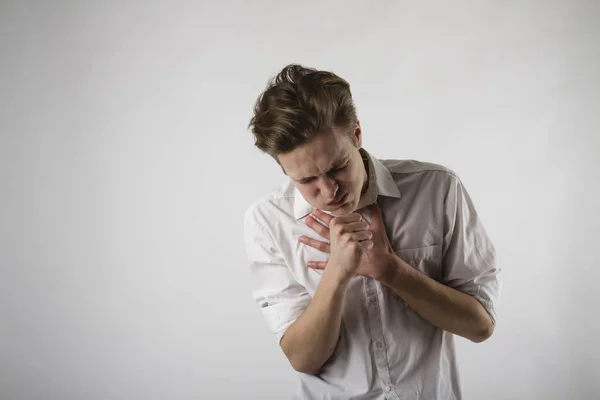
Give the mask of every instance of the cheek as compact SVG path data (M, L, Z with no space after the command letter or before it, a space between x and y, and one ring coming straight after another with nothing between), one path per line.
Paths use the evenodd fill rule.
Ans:
M359 185L359 181L356 177L360 171L356 170L352 170L345 174L344 174L342 178L341 176L340 183L347 188L352 191L356 189Z

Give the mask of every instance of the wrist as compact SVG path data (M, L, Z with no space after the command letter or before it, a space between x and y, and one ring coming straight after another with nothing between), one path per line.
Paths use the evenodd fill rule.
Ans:
M405 262L401 258L394 254L392 254L387 262L383 266L378 277L376 279L387 286L394 286L394 282L400 280L410 272L411 267Z
M329 265L324 271L322 276L321 281L326 281L327 284L333 286L337 288L339 287L344 288L348 285L352 277L352 275L343 268L332 268Z

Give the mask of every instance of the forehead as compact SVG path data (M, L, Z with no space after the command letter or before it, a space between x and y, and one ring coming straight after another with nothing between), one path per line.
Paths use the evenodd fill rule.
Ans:
M288 153L284 154L278 156L279 161L289 177L297 180L307 177L320 175L326 173L336 162L341 161L348 155L347 142L350 143L349 139L333 134L324 134L316 137L308 143Z

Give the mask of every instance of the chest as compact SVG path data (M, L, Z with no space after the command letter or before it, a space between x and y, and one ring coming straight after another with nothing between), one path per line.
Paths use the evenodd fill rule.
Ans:
M401 204L387 203L380 200L380 205L388 239L395 254L410 265L434 279L439 281L442 270L442 225L440 216L425 208L414 207L410 209L402 208ZM296 280L306 288L309 294L313 296L320 281L323 271L311 269L307 265L309 261L325 261L329 260L329 254L299 242L299 238L304 235L328 243L330 242L318 234L307 225L303 217L293 227L289 232L288 243L292 243L289 249L288 264ZM365 220L370 223L370 216L367 209L358 210Z

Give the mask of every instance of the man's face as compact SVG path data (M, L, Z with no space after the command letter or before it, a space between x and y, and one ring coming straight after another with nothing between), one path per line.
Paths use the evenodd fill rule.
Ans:
M355 135L358 147L353 144L346 133L337 128L319 135L306 144L288 153L279 155L278 160L286 173L292 180L307 202L316 208L331 212L337 216L348 214L356 210L359 203L360 197L366 188L367 176L362 158L358 150L361 146L361 132L359 122L357 124Z

